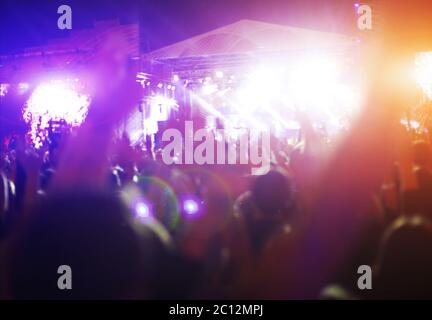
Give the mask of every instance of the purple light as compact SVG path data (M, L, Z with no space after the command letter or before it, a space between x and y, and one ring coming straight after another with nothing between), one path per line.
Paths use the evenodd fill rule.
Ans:
M186 214L191 215L195 215L199 210L199 205L196 201L192 199L187 199L189 200L185 200L183 204L183 208Z
M150 210L151 212L149 205L143 202L138 202L135 207L136 217L143 219L151 217L150 216Z
M2 97L6 96L7 92L8 94L9 84L6 84L2 83L0 85L0 96Z
M355 8L359 8L360 4L359 3L355 3L354 6Z
M21 95L28 91L28 90L30 87L31 86L27 83L26 83L23 82L18 84L18 94Z
M50 121L64 120L66 124L72 127L80 126L85 119L88 112L88 108L90 104L90 97L79 92L77 81L63 80L55 80L41 84L33 91L23 110L23 117L25 121L31 125L30 135L37 149L42 145L42 141L36 141L36 137L40 131L47 131ZM23 90L27 86L23 84Z

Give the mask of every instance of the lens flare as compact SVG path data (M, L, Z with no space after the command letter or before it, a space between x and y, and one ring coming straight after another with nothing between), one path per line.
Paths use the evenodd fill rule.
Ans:
M197 213L199 209L199 205L198 204L195 200L191 199L187 199L189 200L185 200L185 201L183 204L183 208L185 212L189 215L193 215Z
M193 194L187 193L189 194L185 194L181 195L180 200L181 206L183 213L185 216L190 218L201 215L203 212L203 202L199 197L194 194Z
M141 219L145 218L149 218L151 216L150 211L150 207L147 203L143 202L138 202L135 207L136 217Z

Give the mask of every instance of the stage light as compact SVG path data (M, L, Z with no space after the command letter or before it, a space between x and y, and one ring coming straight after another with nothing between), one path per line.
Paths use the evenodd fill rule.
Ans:
M178 104L176 100L172 98L168 98L164 96L160 95L156 95L156 96L150 98L150 108L151 106L150 114L150 118L154 119L156 121L164 121L168 120L171 110L177 110L178 108Z
M9 86L11 85L3 83L1 84L0 85L0 96L2 97L6 96L7 92L8 94Z
M29 90L30 86L28 83L25 83L23 82L18 84L18 94L21 95L25 93Z
M204 110L215 116L224 113L223 120L225 127L234 127L234 122L230 120L235 113L241 118L247 128L261 131L276 130L283 134L284 130L297 128L298 124L288 123L285 119L293 116L297 110L302 110L307 113L312 122L325 123L327 132L337 133L342 128L341 124L347 122L346 118L352 118L360 111L361 102L360 87L356 86L355 79L351 79L343 69L340 61L331 55L314 53L293 58L289 62L281 64L266 63L249 66L244 70L242 75L226 75L227 82L232 83L234 78L238 86L229 86L226 91L211 83L211 77L199 80L202 85L198 92L191 95ZM218 107L225 105L229 112L229 117L225 111L219 112ZM218 78L223 75L218 69L212 72Z
M415 74L417 82L423 91L426 96L430 99L432 99L432 52L423 52L416 55L415 61Z
M73 127L80 126L85 119L88 112L88 108L90 104L90 99L87 95L80 93L75 82L66 80L55 80L41 84L33 91L23 110L23 117L25 121L31 125L30 133L31 137L37 148L40 147L47 133L50 121L64 121L68 126ZM38 134L42 138L37 141L35 139Z
M276 68L264 67L259 67L247 75L243 84L236 92L234 99L238 107L246 110L250 113L259 108L264 108L269 105L272 101L280 96L281 90L281 85L283 82L283 78Z
M202 108L211 115L215 116L221 119L221 120L225 120L226 117L210 103L209 103L205 100L193 92L191 92L191 96L194 102L198 103L200 106Z
M421 126L419 122L414 120L403 119L399 122L407 128L416 130L420 128Z
M173 82L178 82L180 79L178 75L176 74L174 75L173 76Z
M162 83L158 83L157 87L159 88L163 88L163 84Z
M310 57L298 61L291 70L289 74L290 78L289 80L296 92L297 92L303 97L307 97L312 95L330 92L335 84L339 81L340 71L340 65L333 59L322 57Z
M155 134L159 131L159 127L158 122L161 121L167 121L169 118L172 110L178 110L178 104L176 100L172 98L168 98L164 96L160 95L156 95L149 98L150 111L147 117L144 122L145 133L149 135ZM141 129L137 131L138 138L142 133Z
M285 65L278 65L266 64L254 66L246 70L240 84L226 100L229 105L248 123L248 127L260 130L266 130L270 128L282 127L287 129L292 128L292 125L283 120L297 109L303 110L310 116L311 120L326 123L328 127L333 127L329 131L336 133L342 122L340 118L347 116L355 116L360 108L359 90L354 83L342 78L342 67L337 59L326 55L311 55L294 59Z
M221 71L216 71L215 76L216 74L216 78L221 79L224 77L224 73Z
M205 84L204 86L203 84L202 91L201 89L203 95L210 95L218 91L218 86L215 84Z
M137 78L140 79L145 79L143 80L147 79L147 75L144 73L141 72L137 74Z

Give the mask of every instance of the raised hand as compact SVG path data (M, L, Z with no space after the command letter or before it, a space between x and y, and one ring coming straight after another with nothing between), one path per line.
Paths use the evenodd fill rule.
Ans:
M108 164L108 152L110 148L114 127L139 103L140 93L140 86L136 83L133 70L128 69L128 59L125 49L125 40L118 37L109 37L101 48L98 60L84 80L90 87L92 102L86 122L79 130L77 136L71 140L62 157L58 173L53 182L53 189L87 186L101 188L105 180L106 171Z

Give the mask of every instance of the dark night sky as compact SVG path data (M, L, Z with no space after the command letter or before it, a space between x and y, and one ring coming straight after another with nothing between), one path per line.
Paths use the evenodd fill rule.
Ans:
M131 22L140 21L141 25L143 47L149 46L151 50L242 19L251 19L288 25L313 28L328 31L350 33L354 28L354 11L353 6L354 0L104 0L61 0L0 0L0 53L9 53L27 46L40 45L49 39L66 36L68 31L61 31L57 29L57 7L63 4L71 5L73 12L73 29L79 29L91 26L94 20L118 18L123 22Z

